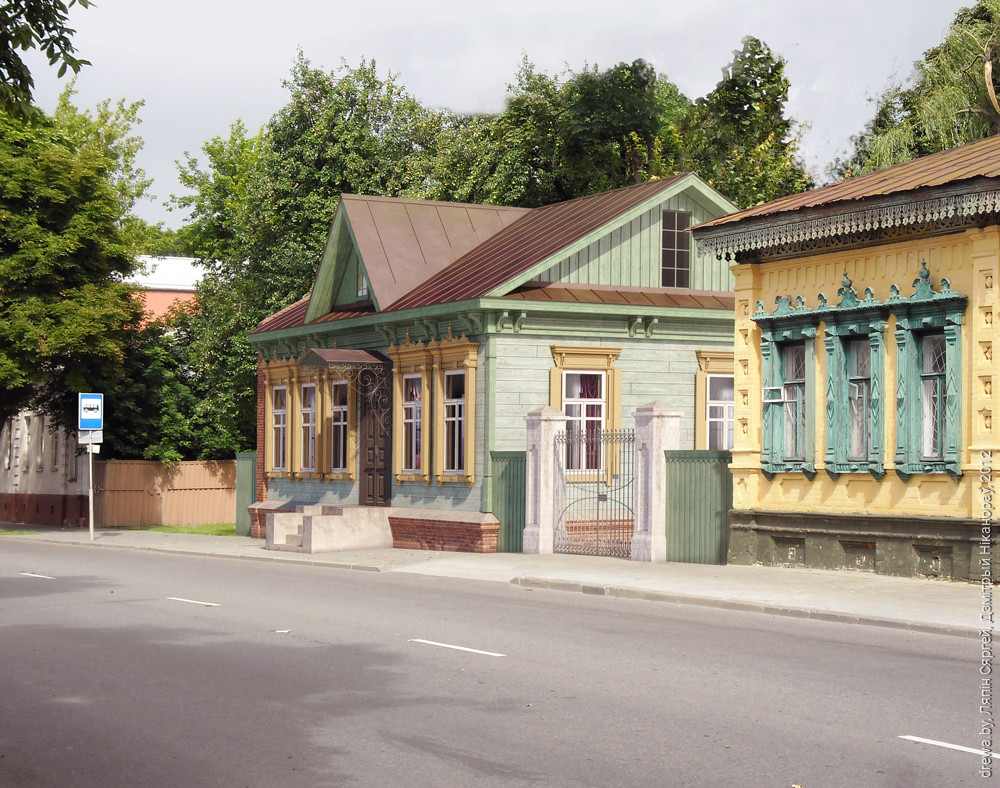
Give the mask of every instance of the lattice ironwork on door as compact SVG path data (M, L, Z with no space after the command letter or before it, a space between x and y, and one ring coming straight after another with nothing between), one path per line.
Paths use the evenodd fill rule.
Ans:
M635 430L571 430L556 434L554 449L557 478L555 489L556 520L553 547L555 552L630 558L634 519Z

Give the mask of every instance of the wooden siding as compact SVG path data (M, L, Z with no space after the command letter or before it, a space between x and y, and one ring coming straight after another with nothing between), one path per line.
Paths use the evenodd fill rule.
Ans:
M161 463L148 461L107 461L94 463L95 498L95 523L102 527L129 527L147 525L170 525L187 526L235 522L236 461L180 462L167 469Z
M556 344L575 345L611 345L623 348L613 367L621 372L621 423L624 428L634 427L633 413L636 409L653 401L660 400L681 409L680 447L694 448L695 376L699 368L695 350L711 346L727 350L733 345L721 340L713 345L707 337L697 342L616 339L597 342L570 335L553 334L549 337L503 336L496 339L496 383L493 451L521 451L525 448L526 432L524 417L528 412L549 404L549 376L554 364L551 346Z
M568 256L538 278L543 281L577 284L654 288L661 287L661 219L663 210L684 211L691 213L693 225L711 219L715 214L710 212L687 192L667 200L633 220L617 227L582 250ZM709 255L697 256L692 242L692 273L690 287L694 289L717 291L732 291L733 279L727 262L717 260Z
M337 306L356 303L359 299L357 292L358 288L357 278L358 258L357 250L352 245L346 256L347 261L344 267L340 281L340 286L339 291L334 301L334 305Z

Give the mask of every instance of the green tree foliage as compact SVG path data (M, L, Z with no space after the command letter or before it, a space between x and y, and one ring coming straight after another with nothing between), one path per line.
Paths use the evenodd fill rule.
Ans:
M53 118L39 112L33 124L0 112L0 417L7 417L26 405L51 413L55 422L75 425L75 392L108 390L119 377L130 328L138 324L141 311L125 278L133 271L133 250L122 228L122 217L147 186L142 172L134 167L134 153L141 143L130 133L139 105L100 105L96 117L75 110L66 91Z
M785 60L775 56L767 45L753 37L745 37L731 64L723 70L723 78L711 93L696 102L683 134L686 164L736 204L747 207L811 188L813 184L798 156L794 122L784 114L790 84L784 72Z
M246 221L249 182L257 164L261 148L262 133L249 137L243 122L238 120L231 125L229 138L214 137L203 145L202 150L206 157L207 169L203 169L198 159L185 152L184 164L178 163L178 180L190 191L187 195L170 197L171 209L188 210L189 223L185 228L185 240L191 246L192 254L206 261L228 261L240 256L235 248L241 220Z
M620 187L672 172L679 146L678 124L689 105L673 84L657 77L654 67L640 59L601 71L594 67L556 77L539 72L525 57L520 66L503 113L453 119L443 128L426 195L434 199L533 207Z
M254 446L256 419L256 358L245 336L264 318L305 295L311 286L341 192L394 196L417 193L426 182L443 117L424 108L405 91L393 74L380 78L374 62L364 61L354 69L345 64L331 73L313 67L300 52L286 84L291 98L258 135L250 138L241 122L232 125L228 139L215 138L204 145L205 165L189 155L180 167L181 181L193 191L190 196L173 199L174 206L188 210L197 254L203 258L205 273L198 290L198 310L189 317L191 371L203 383L198 402L196 425L213 425L199 440L198 457L226 457Z
M916 63L906 86L894 80L874 102L875 112L863 131L852 139L853 149L847 158L833 163L829 174L838 179L868 172L1000 133L1000 103L996 97L1000 75L1000 0L980 0L974 7L959 9L942 43L926 52L922 61Z
M309 290L340 193L397 196L416 190L425 181L442 121L436 114L424 108L404 90L393 73L381 79L374 61L363 61L356 69L344 65L330 73L313 67L300 52L286 85L291 99L267 124L258 160L251 174L236 250L238 259L225 275L250 283L263 314L283 307Z
M574 76L563 89L560 135L567 179L576 182L576 191L592 193L646 180L659 172L659 143L657 137L660 117L664 109L660 104L655 68L639 58L631 64L621 63L601 73L595 68L587 69Z
M67 3L62 0L15 0L0 4L0 109L15 117L37 117L40 112L31 104L34 82L30 70L19 53L36 48L48 58L49 65L60 64L58 75L62 77L69 68L75 73L90 62L76 57L71 37L76 31L67 26L69 9L75 4L88 9L91 5L91 0L71 0Z

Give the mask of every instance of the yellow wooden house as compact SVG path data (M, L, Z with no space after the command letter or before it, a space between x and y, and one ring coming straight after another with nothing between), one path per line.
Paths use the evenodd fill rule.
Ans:
M978 579L991 572L994 460L1000 456L1000 439L992 418L1000 409L1000 392L995 389L1000 243L1000 140L998 136L726 216L692 229L700 251L732 261L735 278L735 433L732 466L734 490L729 559L732 563L844 568L905 576Z

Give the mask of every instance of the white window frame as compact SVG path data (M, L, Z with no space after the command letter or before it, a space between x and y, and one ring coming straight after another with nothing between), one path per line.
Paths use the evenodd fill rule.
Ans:
M920 336L918 340L918 372L920 380L920 425L921 459L939 461L944 459L945 435L945 410L947 401L946 382L947 363L944 354L946 350L946 340L943 332L929 332ZM942 357L941 369L937 371L925 369L926 342L931 339L940 346ZM933 397L928 397L928 383L933 387Z
M734 403L735 397L735 379L733 374L723 374L709 373L706 377L706 386L705 390L706 404L705 416L706 420L706 446L712 450L713 425L719 423L723 424L722 431L728 445L721 447L713 447L717 450L732 450L735 433ZM728 400L715 400L711 398L712 380L723 379L730 381L730 390L733 396ZM723 409L723 416L713 416L712 411L713 407Z
M866 336L849 338L844 344L847 371L848 425L847 457L849 461L860 462L867 462L871 443L870 422L873 355L870 339ZM859 374L856 366L857 348L862 345L866 345L868 349L868 364L867 375Z
M420 373L404 375L402 379L402 472L408 474L423 473L423 463L427 460L423 455L421 442L423 426L422 421L422 411L426 397L424 389L424 376ZM409 381L416 381L419 398L415 400L406 399Z
M317 388L315 383L310 382L301 384L300 395L300 427L301 435L300 458L300 471L313 474L316 470L316 427L317 405ZM312 405L307 407L307 392L311 393Z
M595 430L588 425L597 423L596 431L603 432L607 427L607 373L603 370L572 370L563 370L562 385L562 396L563 412L567 419L566 426L567 436L574 434L587 434ZM605 463L603 444L599 441L592 445L589 441L584 443L567 443L566 470L579 473L595 473L604 471ZM600 381L600 391L598 398L568 397L567 384L570 376L583 376L586 375L597 375ZM587 408L595 405L599 405L600 415L596 419L586 413ZM579 415L571 415L569 411L571 407L578 407L580 411ZM582 452L579 447L586 447Z
M271 393L272 415L271 419L272 451L271 455L273 471L283 472L287 470L287 422L288 392L286 386L280 385L273 388ZM282 394L283 405L280 409L276 407L278 391Z
M331 381L331 451L330 460L332 473L347 473L348 453L349 427L348 421L349 415L349 401L350 393L348 381L342 379ZM336 389L342 386L344 391L344 400L342 405L337 404ZM341 466L334 464L339 453L342 460Z
M443 470L445 474L464 474L466 465L465 445L466 381L466 369L446 371L444 377L443 405L444 411L444 423ZM448 382L454 378L462 381L462 398L448 398Z
M789 461L804 461L808 451L807 425L809 405L806 395L806 384L808 359L804 342L796 342L782 346L780 362L782 386L782 415L784 460ZM801 377L791 377L788 368L790 351L801 352L803 369Z

